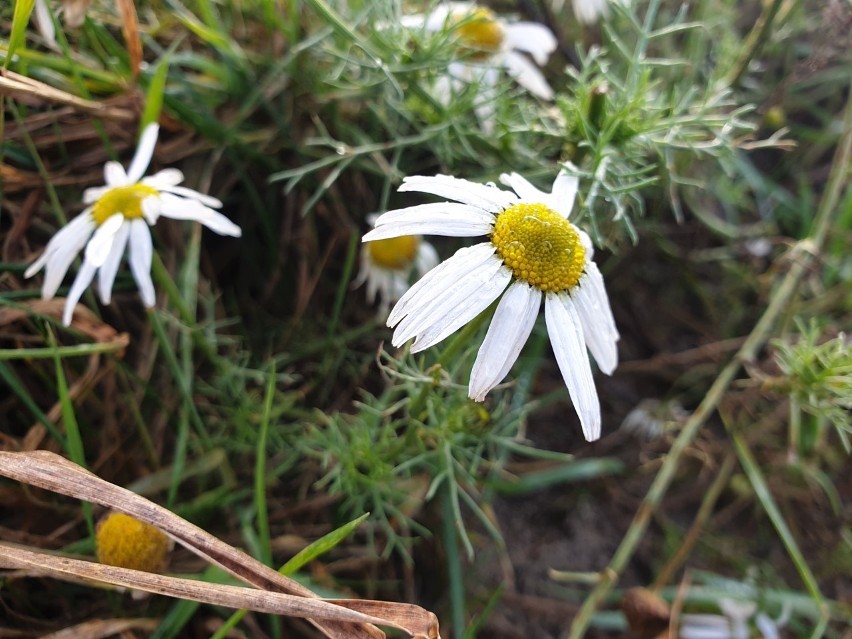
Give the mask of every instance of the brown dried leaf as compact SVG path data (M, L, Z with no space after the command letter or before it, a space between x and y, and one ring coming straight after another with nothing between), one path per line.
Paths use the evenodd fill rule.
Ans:
M15 453L0 451L0 474L25 483L121 511L157 527L196 554L261 591L236 588L250 594L254 599L251 606L242 601L247 595L242 592L221 591L214 594L223 598L234 597L232 604L217 600L222 605L307 617L329 637L343 639L349 637L384 637L384 633L369 623L378 623L402 629L411 636L438 639L439 635L436 617L432 613L413 605L385 602L325 601L318 598L313 592L171 512L138 495L104 480L58 455L45 451ZM54 565L57 570L64 566L67 573L79 575L97 565L99 573L91 578L142 590L169 593L151 588L163 587L166 582L152 583L150 574L103 566L62 558L64 564ZM187 588L198 582L190 584L174 583L175 593L188 592ZM258 605L273 606L275 610L261 609ZM295 596L282 599L280 593L288 593ZM194 590L194 598L207 595ZM123 572L108 572L109 568ZM67 567L74 561L73 570ZM372 614L384 613L381 618Z
M651 590L639 587L627 589L623 597L621 606L633 635L641 639L653 639L668 629L671 614L668 603Z

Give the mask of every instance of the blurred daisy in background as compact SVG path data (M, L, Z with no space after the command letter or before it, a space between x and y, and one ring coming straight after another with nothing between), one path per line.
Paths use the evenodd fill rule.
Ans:
M159 216L198 221L218 234L236 237L241 236L241 229L216 210L223 205L218 199L179 185L185 177L178 169L164 169L151 176L143 177L151 159L158 137L159 127L154 124L147 126L141 135L138 148L127 171L117 162L107 162L104 169L106 186L86 189L82 200L88 206L49 241L44 252L25 272L26 278L45 268L42 297L47 300L54 296L75 257L85 248L83 265L78 272L67 297L63 315L63 324L70 324L76 304L97 273L100 298L103 304L109 304L113 283L122 257L129 244L128 260L145 306L152 307L155 302L155 294L150 272L153 254L152 239L148 226L155 224Z
M402 17L402 25L409 28L423 28L429 31L452 31L465 54L464 59L451 63L448 69L449 78L435 86L437 98L447 105L460 88L459 83L476 85L480 94L475 107L478 118L487 132L493 129L494 100L501 69L503 69L531 94L543 100L551 100L555 94L538 67L546 64L558 44L554 35L546 26L532 22L510 22L498 17L489 9L470 2L450 2L439 5L429 14L410 15Z
M588 441L599 438L602 418L587 351L587 347L603 372L610 375L617 365L617 332L601 274L593 260L591 238L568 220L578 188L578 179L560 171L550 193L544 193L516 173L500 175L510 191L444 175L406 177L399 191L418 191L448 198L455 201L421 205L387 212L376 219L375 228L362 238L368 242L415 234L430 234L463 237L487 235L488 241L458 251L415 283L396 305L388 318L388 326L395 327L392 342L396 347L415 337L411 352L419 352L445 339L499 300L487 334L477 354L469 384L469 396L479 402L507 375L531 332L544 297L546 326L555 355Z
M366 283L366 294L369 304L375 304L378 298L380 317L387 317L390 305L399 300L410 287L410 279L413 271L420 277L436 266L439 260L437 253L432 245L422 240L421 236L405 235L371 242L362 248L360 270L353 286L357 287ZM368 221L372 226L379 215L370 215Z

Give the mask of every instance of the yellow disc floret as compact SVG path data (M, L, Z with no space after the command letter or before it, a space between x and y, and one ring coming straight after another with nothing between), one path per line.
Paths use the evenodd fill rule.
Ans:
M403 271L412 266L417 255L420 240L419 236L402 236L398 237L371 241L366 246L373 264L386 269Z
M477 52L492 53L498 50L503 42L504 34L503 28L492 11L486 8L478 8L451 16L456 27L456 32L462 44L467 48Z
M98 525L96 536L98 561L102 564L151 572L158 572L165 567L167 554L170 546L169 538L157 528L123 513L113 512L106 516Z
M586 252L576 228L558 213L542 204L518 203L504 210L498 216L490 239L500 257L516 278L524 281L543 292L556 292L568 290L577 285L585 265Z
M92 208L92 216L97 224L101 225L112 216L119 213L129 220L143 217L142 201L148 197L158 195L158 191L154 187L138 183L131 185L116 187L108 190L95 202Z

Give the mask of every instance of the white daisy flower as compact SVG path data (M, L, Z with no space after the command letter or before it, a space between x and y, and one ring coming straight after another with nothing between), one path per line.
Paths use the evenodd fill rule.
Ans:
M420 236L406 235L372 242L365 246L361 252L361 263L359 273L354 283L355 288L366 283L366 293L368 302L373 305L378 297L380 316L386 317L391 303L398 301L409 288L412 270L420 277L436 266L439 260L437 253L432 245L423 241ZM379 216L373 215L368 217L368 222L372 225Z
M546 324L555 355L588 441L600 437L600 408L586 348L591 352L603 372L610 375L617 364L616 342L619 338L600 271L592 260L593 250L590 237L568 220L578 188L578 179L560 171L548 195L514 172L500 178L512 191L442 175L432 177L416 176L406 178L399 191L418 191L449 198L455 201L427 204L386 212L376 220L375 228L362 238L367 242L413 234L431 234L464 237L487 235L488 241L458 251L415 283L396 305L388 318L388 326L395 327L392 343L398 347L411 338L416 338L411 350L417 352L434 345L470 321L499 299L496 310L471 372L468 395L478 402L507 375L531 332L544 297Z
M493 124L493 102L499 77L497 69L502 68L530 93L544 100L551 100L555 94L537 67L545 64L558 44L554 35L546 26L533 22L509 22L498 17L489 9L472 2L448 2L440 5L427 15L412 15L403 17L401 25L411 28L424 28L428 31L440 31L452 29L460 45L470 53L465 60L451 63L448 70L451 81L439 83L436 89L438 98L449 104L458 83L477 84L481 98L474 107L480 120L489 130Z
M148 225L154 225L160 215L171 218L198 221L218 234L240 237L241 229L214 209L223 206L218 199L179 185L185 179L180 171L173 168L165 169L147 177L143 177L151 159L160 128L153 124L146 127L141 136L138 148L127 172L118 162L106 162L105 167L105 186L86 189L83 196L87 208L57 233L49 242L44 252L24 273L27 278L45 268L42 299L49 299L54 296L75 257L85 248L83 264L70 288L63 314L63 324L70 325L74 308L97 272L100 297L103 304L109 304L113 284L121 258L129 244L128 260L145 306L152 307L155 303L155 294L150 272L153 253L152 240Z

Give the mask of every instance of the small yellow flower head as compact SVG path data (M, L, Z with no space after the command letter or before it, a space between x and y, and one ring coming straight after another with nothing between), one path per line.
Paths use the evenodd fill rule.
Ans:
M419 236L401 236L398 237L375 241L368 244L367 248L373 263L386 269L400 271L410 269L417 257L420 240Z
M578 285L586 262L586 253L576 228L566 219L543 204L518 203L507 208L499 214L494 225L491 241L501 259L517 278L544 292L554 292L569 291Z
M484 53L493 53L499 50L504 38L504 29L492 11L486 8L478 7L471 11L457 12L452 15L452 24L457 25L456 32L462 44L473 51Z
M125 514L116 512L112 512L102 519L97 528L96 535L98 561L103 564L118 567L140 570L148 572L158 572L165 567L167 555L171 545L170 539L159 529Z
M122 214L128 220L143 218L142 202L149 197L157 197L159 193L156 188L140 183L115 187L105 192L92 206L92 216L99 227L115 214Z

